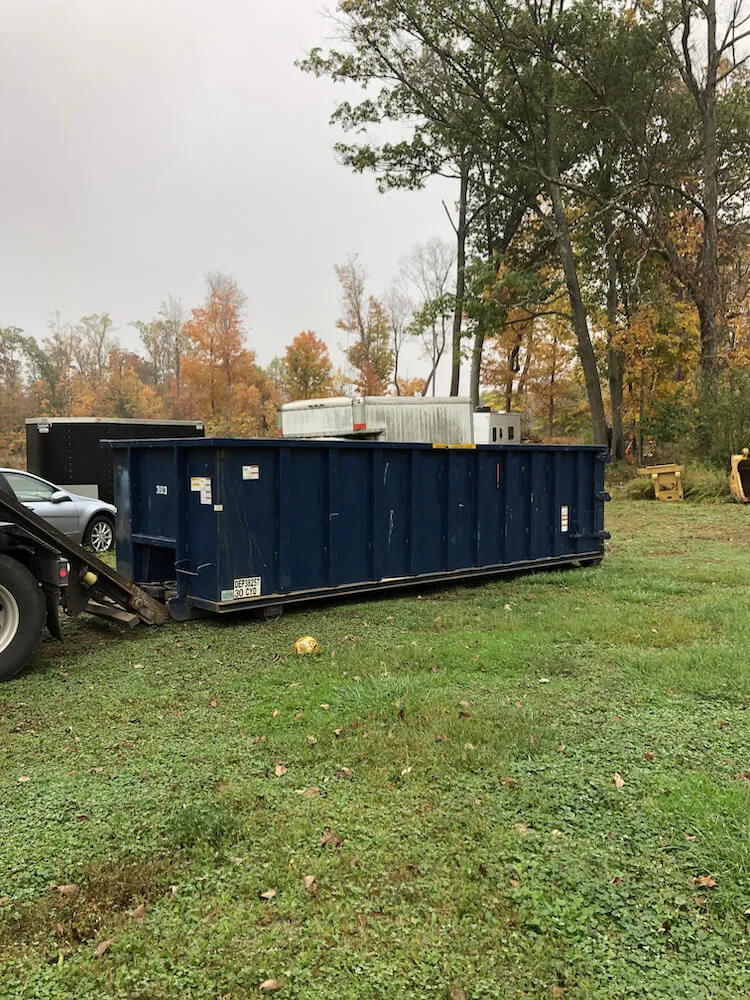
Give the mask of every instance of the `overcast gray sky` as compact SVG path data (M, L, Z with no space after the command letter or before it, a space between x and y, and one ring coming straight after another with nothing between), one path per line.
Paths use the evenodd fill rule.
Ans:
M323 5L307 0L0 0L0 110L4 148L0 163L0 326L16 325L41 338L55 309L69 322L92 312L110 312L122 341L134 347L136 340L127 322L152 317L168 293L180 297L187 308L200 304L207 270L232 274L248 296L249 344L265 364L302 329L314 329L338 355L339 288L332 268L356 251L370 276L370 291L380 294L389 283L403 254L434 236L451 239L438 192L377 194L373 177L354 175L335 161L329 116L344 90L301 73L292 64L316 44L325 44L334 30Z

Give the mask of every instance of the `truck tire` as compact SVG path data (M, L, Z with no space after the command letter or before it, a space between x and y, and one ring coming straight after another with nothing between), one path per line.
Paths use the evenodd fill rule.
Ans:
M0 554L0 681L7 680L17 675L34 657L40 645L45 622L45 605L43 593L34 576L18 560Z

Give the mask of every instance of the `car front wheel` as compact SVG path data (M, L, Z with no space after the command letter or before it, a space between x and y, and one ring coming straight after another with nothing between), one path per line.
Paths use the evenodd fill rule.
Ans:
M113 519L104 514L98 514L90 521L84 533L83 544L90 548L99 555L111 550L114 545L115 536Z

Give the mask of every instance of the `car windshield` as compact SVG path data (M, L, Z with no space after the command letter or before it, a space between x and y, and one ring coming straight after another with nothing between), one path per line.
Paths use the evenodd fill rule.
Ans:
M19 501L24 503L49 501L56 488L34 477L21 473L7 471L4 475L7 482Z

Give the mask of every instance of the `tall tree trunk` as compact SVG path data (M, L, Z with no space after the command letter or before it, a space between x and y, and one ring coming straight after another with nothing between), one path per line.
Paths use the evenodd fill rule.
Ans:
M720 54L717 49L717 23L716 0L707 0L705 11L707 34L707 63L704 89L699 94L699 105L702 113L703 149L703 188L704 236L701 256L702 288L702 301L699 305L701 344L701 372L712 379L718 367L717 346L717 320L720 312L718 261L718 155L717 130L716 80L719 69Z
M555 397L555 384L558 340L555 336L553 340L551 369L550 376L548 415L548 436L552 438L554 431Z
M456 236L456 289L452 328L450 396L458 396L461 360L461 333L465 292L466 243L467 235L468 201L470 165L471 161L469 153L464 153L460 160L460 182L458 220L455 230Z
M587 312L583 301L572 242L561 189L557 153L557 143L553 108L550 102L545 105L545 130L546 186L552 205L555 228L554 234L569 297L577 341L578 354L581 362L592 424L593 440L596 444L607 445L607 428L602 395L595 355L589 332Z
M470 396L473 408L479 407L479 392L481 369L481 364L485 335L483 326L480 322L476 328L472 348L470 380Z
M701 372L712 379L718 367L717 344L717 320L720 312L718 261L718 168L715 76L713 81L709 75L704 100L703 140L704 146L704 234L701 258L702 282L702 301L699 306L701 345ZM714 8L713 28L715 33L715 2L708 5Z
M624 459L625 448L622 415L625 357L623 352L612 345L618 318L618 266L616 250L614 243L614 225L610 212L605 218L605 231L608 272L607 303L608 335L607 360L610 401L612 416L612 431L610 447L610 455L615 461Z
M640 377L639 392L639 408L637 438L637 445L638 465L643 466L644 457L643 444L643 422L645 410L645 373L642 366Z

